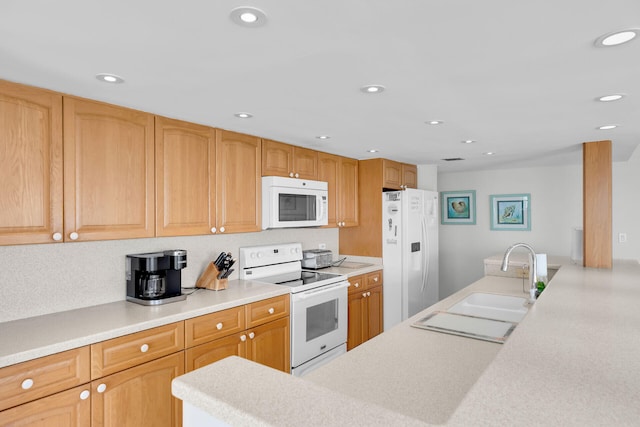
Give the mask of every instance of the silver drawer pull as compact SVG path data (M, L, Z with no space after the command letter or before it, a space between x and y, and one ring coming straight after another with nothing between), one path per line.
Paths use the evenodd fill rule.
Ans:
M21 387L23 390L27 390L31 388L34 384L34 383L33 379L29 378L27 378L22 382Z
M216 324L216 328L217 330L221 330L223 327L223 323L221 322Z

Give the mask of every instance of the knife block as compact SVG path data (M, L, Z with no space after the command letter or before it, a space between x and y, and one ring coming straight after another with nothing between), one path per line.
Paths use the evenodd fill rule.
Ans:
M197 280L196 284L196 288L203 288L217 291L226 289L228 281L228 278L222 279L218 279L219 271L213 262L210 262L204 271Z

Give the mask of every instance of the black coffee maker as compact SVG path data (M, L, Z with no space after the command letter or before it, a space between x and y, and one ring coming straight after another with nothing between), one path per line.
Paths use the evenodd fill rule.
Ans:
M127 300L144 305L156 305L185 300L186 296L181 293L181 270L187 266L187 250L166 250L168 251L126 255L126 264Z

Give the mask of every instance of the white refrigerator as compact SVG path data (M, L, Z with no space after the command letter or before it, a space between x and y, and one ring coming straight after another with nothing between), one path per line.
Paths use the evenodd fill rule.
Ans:
M383 285L384 331L437 302L439 298L438 257L438 193L434 191L407 189L403 191L383 192L383 231Z

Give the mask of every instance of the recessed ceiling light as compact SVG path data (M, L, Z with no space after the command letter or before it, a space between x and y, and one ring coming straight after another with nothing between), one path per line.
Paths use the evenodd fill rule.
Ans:
M365 93L372 94L380 93L384 91L385 87L381 85L368 85L361 87L361 91Z
M326 140L330 139L330 136L326 135L318 135L320 136L316 136L316 138L322 140Z
M467 144L471 144L477 142L474 140L464 140L460 142L463 142L461 143Z
M426 122L424 122L430 125L439 125L444 123L443 121L439 120L431 120Z
M597 100L603 102L607 102L616 101L621 99L625 96L621 94L610 94L612 95L608 95L602 96L597 98Z
M367 150L367 152L372 153L376 153L379 151L376 149L369 149L371 150Z
M232 10L230 16L231 20L235 23L241 26L249 28L254 28L259 27L265 25L267 20L266 15L262 10L252 7L239 7Z
M98 80L104 82L117 84L125 82L124 81L124 79L114 74L106 73L100 73L95 76Z
M253 115L249 113L245 112L240 112L233 115L237 116L235 117L242 118L249 118L253 117Z
M613 129L618 127L618 125L602 125L604 126L600 126L596 129L601 130L608 130Z
M491 156L496 154L494 153L496 152L484 152L483 155Z
M609 47L619 45L628 42L632 40L640 33L640 29L626 29L624 30L618 31L606 34L601 36L596 39L595 44L598 47Z

